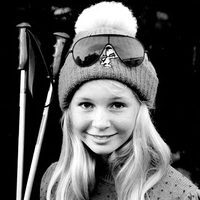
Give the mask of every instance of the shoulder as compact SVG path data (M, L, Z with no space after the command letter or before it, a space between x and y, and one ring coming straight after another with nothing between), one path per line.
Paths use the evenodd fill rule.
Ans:
M40 200L46 200L46 196L48 185L50 181L51 177L53 173L57 163L55 162L56 163L52 163L47 169L43 175L41 180L40 189Z
M200 199L200 191L196 185L191 182L191 180L190 180L178 171L172 167L170 166L166 174L155 186L150 189L149 196L150 194L150 199L167 200L172 200L176 199L183 200L196 200Z

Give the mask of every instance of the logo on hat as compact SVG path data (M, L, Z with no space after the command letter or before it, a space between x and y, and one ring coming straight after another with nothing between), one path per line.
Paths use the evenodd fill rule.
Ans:
M112 67L111 62L112 59L118 58L118 56L114 50L111 45L107 45L104 50L100 58L100 64L104 66L105 67Z

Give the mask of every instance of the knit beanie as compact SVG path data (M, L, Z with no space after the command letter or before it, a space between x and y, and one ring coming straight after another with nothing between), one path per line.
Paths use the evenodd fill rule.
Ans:
M81 67L76 64L71 53L69 53L60 72L58 87L58 97L61 110L63 111L68 107L73 96L77 89L86 82L99 79L109 79L118 81L126 85L133 90L137 94L141 101L144 101L149 108L153 108L157 91L158 81L155 69L152 64L148 59L146 54L142 64L136 67L126 67L124 63L119 59L112 59L112 67L106 67L98 61L93 65L86 67ZM137 21L131 10L119 2L102 2L91 6L83 11L79 16L75 24L75 36L72 44L71 49L78 40L84 37L104 34L120 35L136 37L137 29Z

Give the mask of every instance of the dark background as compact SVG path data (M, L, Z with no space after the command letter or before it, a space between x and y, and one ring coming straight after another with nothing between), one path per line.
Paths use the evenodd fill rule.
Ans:
M200 45L199 22L200 16L199 12L200 2L197 0L183 1L155 0L123 0L122 2L133 10L135 16L137 17L139 28L137 36L142 42L149 53L149 56L156 69L160 81L158 91L156 103L156 110L152 112L152 117L159 132L164 139L170 146L174 156L174 161L173 166L180 170L192 180L195 184L200 185L199 129L199 105L200 99L199 90L200 68ZM16 25L22 22L28 22L31 26L32 31L40 41L41 48L48 66L52 64L53 58L55 39L52 33L61 31L67 33L73 38L74 33L73 29L75 21L78 15L82 10L90 5L101 1L89 0L82 1L72 0L67 1L60 0L48 1L26 0L20 0L11 5L8 1L6 6L1 8L6 10L5 14L1 17L4 22L1 29L3 34L1 38L2 74L1 106L2 119L2 134L6 136L6 140L3 140L2 162L6 168L6 177L5 188L9 197L5 199L15 199L16 187L17 163L18 130L19 118L19 97L20 71L18 70L19 40L18 41L19 33ZM25 137L24 174L24 189L26 184L28 174L32 156L36 141L42 115L43 107L47 92L49 81L46 76L46 72L43 66L39 65L36 69L36 76L34 84L34 96L27 92L26 128ZM39 199L39 186L42 175L48 166L53 162L57 160L59 155L62 135L60 128L60 122L61 112L58 105L56 87L50 107L49 116L37 170L32 193L31 199ZM70 11L63 14L55 15L55 10L68 7ZM66 50L69 45L71 41L67 41Z

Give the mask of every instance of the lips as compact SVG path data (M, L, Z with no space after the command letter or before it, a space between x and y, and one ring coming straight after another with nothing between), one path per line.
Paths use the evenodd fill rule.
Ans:
M98 139L102 140L100 139L104 140L102 139L107 139L115 135L116 135L116 133L107 135L98 135L86 133L91 136L92 136L97 139Z

